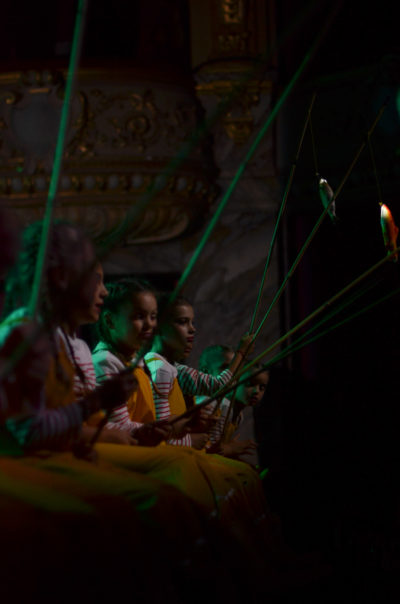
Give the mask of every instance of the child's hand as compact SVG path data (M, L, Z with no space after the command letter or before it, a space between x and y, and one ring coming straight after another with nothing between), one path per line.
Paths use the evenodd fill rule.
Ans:
M167 421L171 431L170 432L169 438L178 439L183 437L191 430L188 426L192 418L183 418L177 421L170 425L169 422L177 417L176 415L171 415Z
M126 445L131 446L139 444L136 438L132 437L130 430L122 430L115 428L111 428L105 427L101 432L98 441L106 443Z
M111 410L114 408L125 404L127 400L138 387L138 383L132 372L126 372L124 371L105 381L101 385L97 387L93 393L97 395L101 408L107 410Z
M254 334L246 334L244 335L243 335L240 341L237 352L243 356L243 358L247 357L248 355L253 353L254 349L254 341L253 343Z
M243 454L247 454L258 447L257 443L255 441L251 440L240 441L237 436L228 443L221 444L222 453L224 456L229 457L236 458Z
M194 433L196 434L191 434L191 437L192 447L198 450L200 450L204 448L208 441L208 434L204 433Z
M134 432L134 436L137 441L139 445L146 446L154 446L158 445L161 441L165 440L170 437L172 431L172 427L167 420L163 420L144 424Z
M210 414L205 408L200 408L192 417L188 425L188 430L191 433L208 433L213 426L219 418L215 416Z

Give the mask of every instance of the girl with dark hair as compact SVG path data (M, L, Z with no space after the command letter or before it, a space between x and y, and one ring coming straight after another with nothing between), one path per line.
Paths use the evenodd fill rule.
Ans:
M35 387L22 378L21 371L25 369L24 374L38 364L35 351L31 350L30 356L23 358L10 374L8 381L9 403L15 407L19 401L27 399L23 412L8 419L6 425L8 431L22 448L58 448L68 446L78 438L84 421L102 408L114 405L119 398L122 402L135 385L128 376L119 377L107 386L92 392L89 396L75 400L75 396L70 387L74 374L74 369L70 364L65 346L57 332L57 327L61 324L68 325L71 330L81 321L98 316L99 309L87 303L93 300L93 292L97 286L96 261L92 244L80 229L64 221L55 221L49 236L48 253L43 280L43 293L39 300L38 325L34 324L27 316L27 308L32 287L42 228L42 222L33 223L23 233L21 250L16 263L12 268L6 281L5 309L12 312L2 324L0 330L0 344L5 344L17 328L32 331L32 339L36 339L38 329L41 334L41 341L46 341L49 358L48 364L43 363L41 371L36 373ZM114 395L113 399L109 397L111 391ZM34 393L35 402L29 391ZM65 403L59 402L65 396Z
M214 494L218 512L224 523L235 526L235 530L242 531L250 541L258 536L267 518L267 512L258 477L246 464L193 450L202 448L209 426L213 422L206 411L201 417L194 413L194 419L182 421L177 433L167 443L179 446L158 447L160 458L171 455L174 450L183 465L190 458L206 479ZM98 331L102 338L95 350L93 357L98 376L104 378L124 369L136 357L143 345L147 345L153 336L157 320L157 300L149 285L140 281L126 279L106 286L110 293L105 301ZM160 420L168 421L186 410L185 402L175 374L177 368L158 353L151 352L145 355L145 364L141 364L140 370L143 380L139 380L137 393L147 400L147 409ZM179 297L171 308L162 311L162 319L155 343L171 360L176 349L178 358L182 358L191 349L192 319L185 314L193 309L185 299ZM184 384L190 384L188 389L191 395L197 390L209 393L228 381L233 376L229 369L216 378L206 374L202 374L184 366L180 366ZM133 421L143 421L133 400L125 409L120 408L114 420L124 426ZM198 483L197 474L186 473L188 492L195 493L193 482ZM245 338L243 348L230 366L235 370L248 343L249 338ZM147 463L153 463L151 458L147 456ZM147 454L143 452L144 462Z
M181 363L190 353L196 331L194 324L194 309L184 297L177 297L173 303L169 304L167 298L161 300L161 322L154 346L159 352L150 352L145 357L145 361L151 373L156 412L162 417L175 413L180 414L186 410L185 394L192 397L199 394L210 395L229 382L245 357L251 345L251 335L244 336L228 368L216 376L200 372ZM266 505L260 480L257 475L247 464L228 458L199 451L199 459L213 469L216 491L223 490L222 482L229 484L239 504L250 511L250 522L263 522L259 519L266 519ZM209 437L211 423L207 424L206 415L201 441L193 443L200 449L204 447ZM193 439L193 434L188 435Z
M159 351L147 354L145 360L152 377L153 390L157 417L161 418L168 417L171 413L179 415L185 411L187 403L183 396L191 397L198 395L211 395L230 381L247 354L251 341L251 336L244 336L228 367L216 376L198 371L181 363L191 352L196 331L194 324L194 309L188 300L182 296L178 297L170 305L166 296L160 300L160 327L153 349ZM208 440L208 434L204 433L195 440L191 435L192 445L201 450Z
M105 301L104 308L97 326L97 332L100 340L93 353L93 360L97 377L99 382L122 370L135 359L137 354L151 344L157 324L157 300L154 290L148 282L137 279L122 279L114 283L106 284L109 294ZM126 405L116 408L110 416L110 422L114 423L121 429L130 429L135 436L145 429L144 425L159 419L158 423L153 425L167 427L171 413L160 415L155 407L150 380L152 376L141 358L134 372L139 386L129 399ZM169 444L185 444L190 446L190 436L185 433L189 424L188 420L170 429Z

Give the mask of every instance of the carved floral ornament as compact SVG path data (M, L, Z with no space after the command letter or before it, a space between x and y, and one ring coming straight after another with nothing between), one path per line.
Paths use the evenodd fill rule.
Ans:
M126 242L131 243L162 241L178 236L200 221L217 193L205 167L201 148L195 149L180 168L165 179L161 174L196 126L196 109L193 97L182 87L163 87L156 84L118 81L97 70L95 77L89 73L79 78L79 87L72 101L56 214L85 224L96 240L110 235L150 187L154 191L144 213L127 231ZM42 216L48 189L63 94L63 74L46 72L0 76L0 200L22 215L25 224Z
M224 22L227 24L239 24L243 22L245 17L245 13L247 2L244 0L221 0L221 10L223 17Z
M265 81L251 80L241 86L236 80L214 80L209 82L202 82L197 85L197 91L199 96L216 96L219 102L232 96L233 99L229 109L224 116L222 121L224 129L227 135L235 144L240 145L247 142L254 130L254 125L253 109L259 105L262 94L270 94L272 89L272 81Z

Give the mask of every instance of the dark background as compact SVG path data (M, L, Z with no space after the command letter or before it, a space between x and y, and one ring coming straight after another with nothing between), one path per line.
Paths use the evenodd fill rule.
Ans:
M396 585L400 565L398 412L399 374L399 298L398 294L298 352L274 369L265 401L257 413L262 463L270 469L264 484L273 509L281 515L287 540L300 551L319 550L334 563L341 587L346 583L346 597L372 597L385 602ZM385 255L380 227L380 197L390 207L396 221L400 225L399 179L400 135L399 101L400 59L398 22L391 2L305 2L286 0L276 3L277 34L285 32L298 19L304 20L278 52L278 86L283 89L335 7L337 11L323 40L281 114L277 140L281 186L285 186L311 96L317 93L312 117L319 171L336 190L385 99L388 105L371 138L381 196L367 145L337 200L338 223L334 226L327 218L304 257L282 303L282 330L288 329ZM146 2L91 0L82 60L83 65L100 60L116 67L130 62L145 67L162 62L190 74L189 4L183 0ZM1 7L0 64L4 70L67 64L75 2L47 0L38 3L3 0ZM312 144L308 133L298 164L286 214L286 236L279 241L282 278L323 209L318 198ZM399 287L399 264L388 263L366 282L372 287L344 313L356 312ZM332 601L344 601L338 590L331 593Z

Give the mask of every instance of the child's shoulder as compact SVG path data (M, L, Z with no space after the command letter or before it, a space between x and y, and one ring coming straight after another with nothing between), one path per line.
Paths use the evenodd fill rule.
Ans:
M150 371L152 375L160 371L164 373L168 373L175 377L177 376L177 370L174 365L170 364L168 360L160 354L156 352L148 352L144 357L144 361L146 365Z
M15 310L3 320L0 324L0 345L3 345L5 341L15 328L29 321L28 310L26 307L22 307Z

